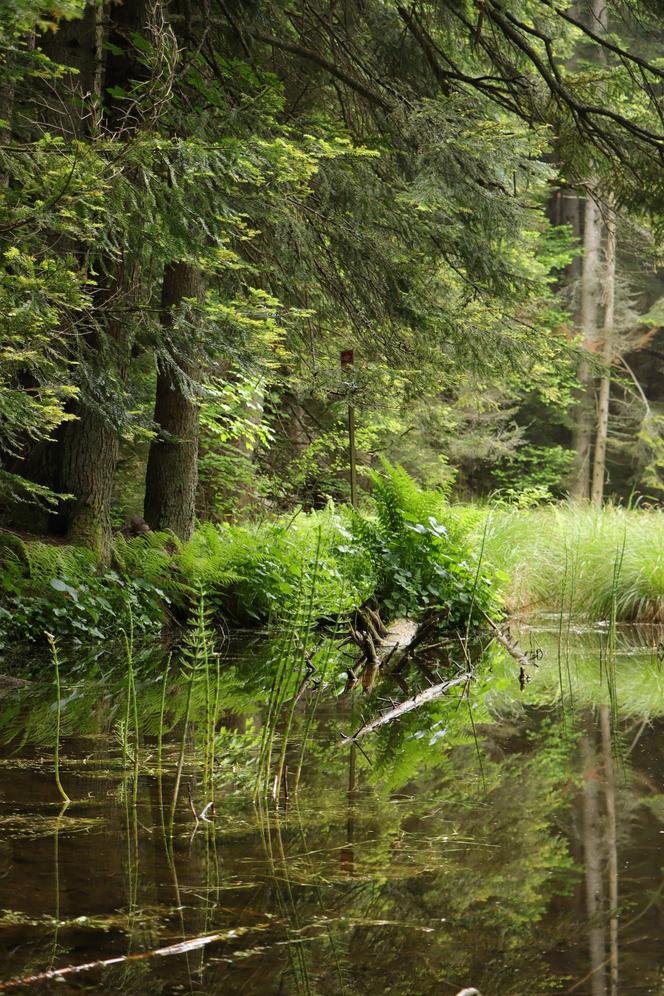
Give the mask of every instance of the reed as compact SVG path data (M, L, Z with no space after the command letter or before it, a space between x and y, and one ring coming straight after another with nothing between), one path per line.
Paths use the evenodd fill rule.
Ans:
M172 656L170 653L167 658L162 681L157 738L157 765L159 774L161 774L162 766L163 744L163 737L165 721L165 703L167 686Z
M134 742L132 759L133 765L133 778L132 795L134 807L137 803L139 767L139 745L140 737L137 699L134 669L134 632L133 617L130 605L128 607L129 628L121 630L125 648L126 672L126 694L125 715L122 744L123 750L123 761L126 765L130 753L129 744L130 726L133 725Z
M60 780L59 763L59 753L61 722L61 692L59 668L59 659L55 637L50 632L45 634L49 644L55 677L56 695L56 722L54 756L54 772L56 787L66 806L72 801L65 791Z
M504 574L502 583L510 609L517 612L559 612L564 609L577 618L610 620L614 614L616 622L664 623L664 511L631 509L610 505L597 509L581 505L563 504L530 510L494 509L487 525L476 519L474 538L476 547L480 546L484 530L484 557L490 566ZM622 550L618 576L613 576L617 550Z

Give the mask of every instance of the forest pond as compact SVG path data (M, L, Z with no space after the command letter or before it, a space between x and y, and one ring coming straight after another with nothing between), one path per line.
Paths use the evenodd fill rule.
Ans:
M184 680L174 675L163 689L163 660L136 674L142 736L137 784L133 784L133 758L122 728L122 688L103 657L63 676L60 775L72 804L61 806L53 779L54 692L43 676L26 687L0 689L0 990L48 993L336 993L452 994L473 985L485 996L534 996L541 993L661 993L664 975L664 683L659 632L619 630L609 642L604 630L558 632L554 623L519 634L539 665L522 690L513 661L499 658L472 694L417 712L350 746L338 742L358 725L351 703L323 690L313 720L303 698L294 718L284 786L278 800L253 796L263 718L251 682L269 669L270 648L255 638L227 651L222 686L223 724L217 728L214 814L194 758L201 748L194 723L183 724ZM169 722L157 764L157 731L162 690ZM170 825L169 814L182 743L184 748L179 801ZM299 757L303 759L299 789L292 786ZM306 725L307 751L297 751Z

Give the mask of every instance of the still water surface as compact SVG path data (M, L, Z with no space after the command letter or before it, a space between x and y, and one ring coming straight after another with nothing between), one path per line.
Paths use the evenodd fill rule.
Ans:
M451 994L473 985L485 996L664 994L664 719L664 685L654 632L621 633L613 650L613 681L603 633L566 633L563 656L555 627L520 634L542 660L522 692L511 660L470 697L414 715L355 747L336 747L340 733L353 728L348 705L323 696L313 724L299 791L282 794L279 805L254 805L252 788L261 717L246 683L228 691L219 733L215 815L211 822L193 820L209 800L193 758L197 731L188 729L186 761L172 835L168 823L181 730L175 704L183 698L176 680L167 692L173 730L166 738L161 775L156 762L155 709L160 687L157 678L138 681L145 732L136 797L116 733L122 693L105 679L66 681L61 776L73 804L63 809L55 792L52 761L53 697L50 685L0 691L0 983L92 963L91 968L12 986L8 991L44 993L172 993ZM236 677L255 665L255 646L231 661ZM296 727L306 715L306 695Z

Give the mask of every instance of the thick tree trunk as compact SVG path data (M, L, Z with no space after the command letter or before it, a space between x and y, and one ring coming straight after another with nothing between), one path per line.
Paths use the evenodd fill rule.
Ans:
M151 444L147 466L144 517L153 529L170 530L182 539L188 539L192 534L195 517L195 504L198 474L198 451L199 407L196 401L184 391L181 377L172 364L160 360L158 368L154 419L157 427L157 436ZM199 270L187 263L178 262L166 265L162 291L162 322L166 330L172 323L172 310L188 298L203 299L203 279ZM196 372L192 365L180 357L174 357L175 363L188 378L195 379Z
M611 365L613 360L614 344L616 241L616 227L613 209L610 205L608 209L604 283L604 310L602 357L603 370L600 382L591 497L592 505L601 506L604 495L607 439L608 435L611 377Z
M111 540L110 509L113 481L118 452L117 431L96 407L91 407L83 397L71 405L71 413L77 418L62 425L43 467L50 465L52 476L48 483L57 491L71 497L63 501L51 521L51 530L65 535L69 542L84 544L94 550L100 562L109 562ZM44 33L38 43L53 60L75 71L62 74L62 100L58 105L46 103L44 124L48 130L63 134L67 138L88 139L99 131L99 112L104 80L104 34L103 17L106 5L89 2L81 19L62 23L57 31ZM100 331L95 319L100 318L99 303L112 293L99 291L91 326L82 333L82 340L93 356L98 347ZM82 268L86 266L86 248L77 243L59 239L58 249L74 254ZM87 113L92 105L94 114Z
M584 230L581 287L580 320L583 349L589 354L595 351L596 345L601 282L600 283L602 220L599 204L594 190L587 198L584 213ZM583 355L579 364L578 377L580 384L574 436L575 456L571 496L578 500L587 500L590 494L591 445L595 419L594 378L590 355Z
M110 509L115 472L119 450L118 433L103 414L81 405L78 420L66 423L61 434L59 452L59 489L74 496L64 504L60 514L65 519L67 539L71 542L85 545L95 552L100 563L109 563L111 551L111 530Z
M93 549L101 563L109 562L111 549L111 501L119 450L118 430L111 417L83 394L71 411L77 418L61 427L51 462L54 468L53 483L57 491L74 496L61 504L54 525L54 530L65 534L70 542L85 544ZM49 110L48 127L69 136L73 123L75 136L82 139L99 137L103 126L112 127L113 108L102 120L102 107L109 53L105 50L109 29L112 39L122 42L128 30L140 31L145 26L146 4L140 0L117 12L113 24L109 22L109 0L87 3L83 18L79 21L64 22L57 31L44 36L43 47L54 60L78 70L64 76L66 98L58 109ZM92 370L92 380L106 381L110 356L120 384L126 378L130 348L126 324L113 314L114 309L129 302L132 278L123 265L102 256L93 262L101 286L94 292L90 327L82 333L85 361ZM124 84L136 75L137 66L132 56L113 56L114 82ZM68 246L59 244L79 258L81 266L89 266L89 249L75 244Z

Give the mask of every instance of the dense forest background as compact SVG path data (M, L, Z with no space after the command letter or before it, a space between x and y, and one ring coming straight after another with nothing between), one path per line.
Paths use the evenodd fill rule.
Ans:
M360 485L381 458L400 463L424 485L451 488L461 497L495 494L524 505L554 497L660 501L664 455L664 294L661 253L664 62L659 53L664 14L649 0L451 0L447 3L319 0L251 2L17 0L0 7L0 267L0 478L4 525L86 544L107 560L112 532L143 515L149 527L189 538L195 521L320 506L349 497L347 412L354 411ZM339 363L349 349L355 363Z

